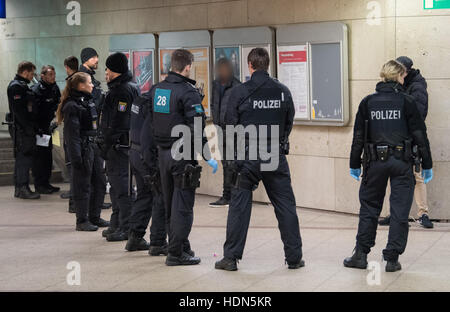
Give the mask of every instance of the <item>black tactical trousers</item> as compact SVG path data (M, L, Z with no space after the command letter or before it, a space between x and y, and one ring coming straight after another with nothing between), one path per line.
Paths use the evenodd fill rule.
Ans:
M14 172L15 186L18 188L29 185L29 176L33 163L33 154L36 147L36 143L35 138L33 132L27 133L24 131L18 130L13 134L17 137L12 136L15 143L15 163Z
M228 161L226 161L226 134L225 132L226 130L223 126L222 130L223 134L223 142L221 152L222 161L223 169L223 193L222 197L227 200L229 201L231 198L231 192L232 186L231 179L232 171Z
M375 245L375 241L379 215L381 213L388 180L390 180L391 189L390 202L390 223L387 247L383 251L385 261L396 261L406 248L409 228L408 219L413 199L415 181L413 171L412 164L391 156L386 162L378 161L371 161L367 173L367 180L362 182L359 194L361 206L360 211L357 239L357 245L364 253L369 253L371 248Z
M108 153L106 163L106 170L110 184L111 184L110 194L112 202L112 213L110 223L111 228L114 229L129 232L129 220L132 204L131 197L129 193L129 159L128 150L120 148L118 150L111 148Z
M274 208L281 236L284 246L285 258L288 263L298 263L302 257L302 244L294 194L292 188L289 167L285 155L280 155L278 168L274 171L261 171L260 165L260 161L245 161L239 162L238 169L241 174L241 182L237 188L233 188L228 214L227 224L226 239L224 246L224 256L231 259L241 259L242 257L247 235L250 220L252 204L252 186L255 186L262 180L269 198Z
M90 222L96 222L99 220L102 208L104 201L106 190L106 178L104 168L104 161L100 154L100 150L97 144L93 144L93 152L94 150L92 173L92 187L90 195L90 206L97 214L90 216Z
M50 184L50 180L52 171L53 160L52 155L52 142L50 138L49 147L37 146L36 145L36 149L33 155L33 160L32 171L34 182L35 187L43 186L47 186Z
M195 188L182 189L174 185L175 182L173 177L183 173L186 165L192 162L182 160L177 161L172 158L170 147L167 149L158 147L158 150L163 199L166 211L166 221L169 222L168 226L169 242L168 253L174 256L180 256L183 251L189 251L191 248L188 238L192 227L193 219L193 209L195 198Z
M83 149L83 164L82 168L79 168L72 166L72 175L71 175L73 191L72 196L76 211L77 224L83 223L87 221L96 221L100 218L101 210L101 206L91 204L90 198L96 191L97 178L95 174L95 167L94 144L89 142L87 148Z
M143 237L145 233L151 218L152 220L150 230L150 244L153 246L161 246L165 244L166 240L166 232L165 209L162 199L162 194L156 194L152 193L150 186L146 184L144 180L145 170L140 153L134 149L130 149L130 159L131 169L136 181L137 191L137 196L133 204L129 221L130 225L130 232L132 232L139 237Z

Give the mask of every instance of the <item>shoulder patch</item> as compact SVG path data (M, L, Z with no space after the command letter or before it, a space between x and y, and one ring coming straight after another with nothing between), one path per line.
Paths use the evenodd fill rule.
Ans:
M195 109L196 113L200 114L204 113L204 110L202 105L200 104L195 104L191 106Z
M127 103L122 101L119 101L118 107L118 111L121 112L125 112L127 107Z

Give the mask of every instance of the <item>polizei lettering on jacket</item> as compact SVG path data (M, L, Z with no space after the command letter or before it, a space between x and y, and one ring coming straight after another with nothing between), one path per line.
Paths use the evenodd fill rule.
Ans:
M281 107L281 100L254 100L253 103L253 109L277 109Z
M401 111L399 110L380 110L376 111L371 111L371 119L374 120L396 120L401 119Z

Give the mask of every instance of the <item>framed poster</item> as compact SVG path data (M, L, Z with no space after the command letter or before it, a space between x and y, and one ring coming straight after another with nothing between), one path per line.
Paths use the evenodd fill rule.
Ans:
M308 45L288 45L284 46L278 46L277 50L278 72L278 79L290 89L293 99L295 110L295 119L299 120L309 120L309 88L308 49Z
M159 77L159 81L163 81L167 76L170 70L171 66L171 58L172 52L177 49L170 48L172 49L160 49L159 52L159 59L160 57L159 64L160 72Z
M123 51L124 50L121 50L117 51L111 51L110 50L109 55L119 52L120 52L126 55L126 56L128 60L128 68L129 68L131 72L132 70L132 64L131 60L132 61L130 57L131 54L129 50Z
M215 59L214 64L217 64L218 61L223 58L230 60L233 69L233 73L236 79L241 80L241 71L240 66L241 68L240 53L240 48L241 47L237 46L230 47L232 46L228 47L216 47L215 50L214 61Z
M148 92L153 84L153 80L154 76L153 74L154 70L153 61L153 50L143 50L139 51L132 51L133 67L133 78L139 87L142 93Z
M247 82L251 77L248 68L248 64L247 62L248 56L251 50L258 47L264 48L268 51L270 59L271 57L271 48L269 43L268 45L248 46L243 46L242 49L241 67L242 77L241 81L243 82ZM268 72L271 73L271 69L269 65L269 67Z
M210 76L209 67L210 63L209 52L209 48L205 47L206 48L187 48L194 56L194 61L191 70L190 78L196 81L197 84L196 87L201 90L204 95L204 100L203 98L202 104L205 110L207 116L209 116L209 96Z

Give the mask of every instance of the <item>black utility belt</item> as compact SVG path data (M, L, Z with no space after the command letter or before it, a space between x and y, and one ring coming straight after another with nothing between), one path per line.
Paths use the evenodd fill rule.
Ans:
M408 161L410 157L406 157L405 148L403 145L392 146L386 145L379 145L369 144L370 158L370 160L378 160L383 162L388 160L390 156L394 156L396 159L401 160Z

